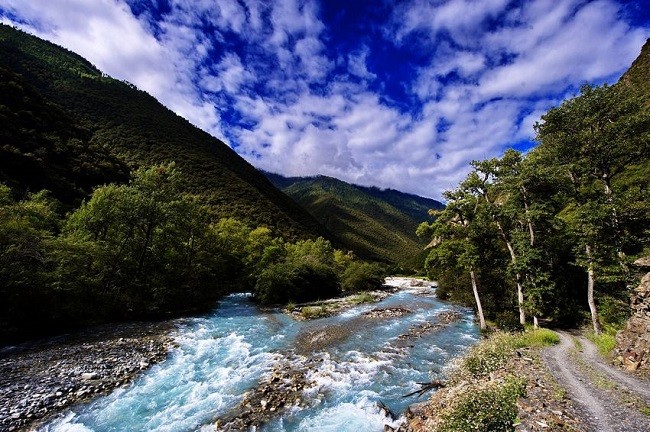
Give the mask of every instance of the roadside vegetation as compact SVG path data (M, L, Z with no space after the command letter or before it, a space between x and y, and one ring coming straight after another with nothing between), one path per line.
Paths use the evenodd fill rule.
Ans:
M519 333L493 333L471 348L456 364L450 373L445 387L436 392L429 403L426 423L414 430L428 430L434 432L443 432L476 430L496 432L513 430L518 416L517 400L526 394L527 379L508 367L513 358L532 360L525 357L529 354L522 354L522 350L534 349L559 343L559 335L545 328Z

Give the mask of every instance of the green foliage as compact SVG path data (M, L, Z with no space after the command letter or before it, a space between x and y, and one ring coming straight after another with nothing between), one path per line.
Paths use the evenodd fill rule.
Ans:
M440 414L441 422L435 430L437 432L476 431L495 432L509 432L515 430L513 425L518 413L517 399L525 394L525 384L523 380L510 377L502 383L493 382L481 387L468 389L447 408Z
M306 319L313 319L328 316L329 312L325 305L321 305L319 306L306 306L301 308L301 315Z
M428 209L443 207L437 201L391 190L382 190L349 184L333 178L321 176L309 178L289 178L267 173L267 177L278 187L294 199L326 227L338 243L351 248L360 258L398 264L403 267L412 268L421 266L422 249L426 244L414 235L415 230L420 222L430 220Z
M520 331L524 330L524 326L519 322L518 317L515 311L504 311L496 314L495 319L495 323L497 327L501 330L512 332L516 331Z
M299 303L328 298L338 295L340 291L339 277L335 270L334 250L329 242L320 238L316 240L306 240L295 243L288 243L284 245L285 253L278 256L285 256L281 261L268 265L258 276L254 289L255 299L264 304L281 304L289 302Z
M365 292L360 294L356 295L352 298L352 303L356 305L361 304L367 303L371 303L375 301L374 297L370 294Z
M386 274L380 265L376 263L369 263L356 261L349 264L345 270L341 278L341 285L343 290L352 292L361 291L367 291L382 288Z
M107 77L81 57L62 48L5 25L0 25L0 156L0 179L21 194L28 190L48 189L70 209L75 206L96 187L110 182L122 183L128 180L129 168L157 165L173 160L184 174L183 192L199 196L214 219L233 217L250 226L271 226L275 235L291 240L315 237L326 234L321 225L292 200L275 188L264 176L221 141L198 129L157 102L153 97L129 84Z
M536 330L520 333L497 333L490 335L488 339L471 348L461 361L460 368L461 373L468 373L475 378L479 378L487 376L492 372L503 366L515 350L526 347L538 347L556 344L560 341L559 336L553 331L546 329L536 329Z
M514 328L513 317L518 306L524 314L547 317L560 325L579 325L587 308L587 287L590 279L596 287L596 306L601 310L595 321L620 322L627 317L627 286L634 284L627 257L641 254L649 241L647 226L650 222L650 178L646 175L650 167L650 95L639 93L629 86L621 84L616 86L582 87L580 95L549 111L536 126L538 146L525 156L510 149L501 158L472 162L473 170L458 187L445 193L448 208L438 213L435 223L419 225L417 233L431 239L430 251L425 263L429 276L439 282L438 293L441 297L473 303L467 272L473 269L486 315L507 328ZM519 288L522 293L522 300L516 295Z
M56 228L57 219L52 218L55 214L56 202L50 199L45 193L31 194L21 201L15 203L10 197L9 187L0 184L0 338L6 334L13 334L24 326L31 333L44 321L43 316L48 316L51 306L51 294L48 290L49 274L48 269L49 263L50 241L53 237L52 230Z
M587 336L597 347L599 352L602 356L606 357L610 356L617 344L615 334L615 332L605 330L605 331L599 334L592 332L588 332Z
M541 347L555 345L560 343L559 335L555 332L548 329L541 328L525 332L520 335L520 342L523 346L532 347Z

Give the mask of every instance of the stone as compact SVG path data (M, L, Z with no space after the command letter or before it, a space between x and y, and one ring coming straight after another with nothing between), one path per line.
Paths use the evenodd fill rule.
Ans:
M99 374L95 372L87 372L81 374L81 378L85 380L95 380L99 378Z
M645 268L650 268L650 256L646 257L643 257L636 260L635 260L633 264L638 267Z
M633 371L650 367L650 272L643 276L640 283L633 291L630 298L630 304L633 313L623 330L618 332L616 337L617 341L617 352L616 363L621 364L629 371ZM650 263L650 256L641 260L638 260L634 263L644 267Z

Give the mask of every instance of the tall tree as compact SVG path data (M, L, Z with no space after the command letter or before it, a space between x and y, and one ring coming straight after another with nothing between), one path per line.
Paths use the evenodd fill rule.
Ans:
M481 197L474 194L473 185L473 179L470 175L470 178L461 184L457 189L445 192L443 196L447 201L447 205L444 210L430 212L436 218L432 224L422 223L418 229L418 235L422 236L429 235L433 238L430 244L431 250L427 260L427 265L450 265L452 261L469 273L474 299L481 329L485 329L486 325L476 273L480 258L479 246L480 242L480 225L485 222L485 216L481 202Z
M595 298L596 281L601 277L624 279L625 265L622 232L619 217L621 202L614 187L614 181L628 165L648 156L650 152L650 117L641 100L623 86L610 86L595 87L584 85L579 96L549 111L536 126L537 139L541 144L538 150L539 156L560 169L569 185L570 193L567 197L571 204L563 211L564 219L575 232L576 252L587 276L588 300L594 331L599 334L601 330ZM619 263L618 277L612 270L611 262Z

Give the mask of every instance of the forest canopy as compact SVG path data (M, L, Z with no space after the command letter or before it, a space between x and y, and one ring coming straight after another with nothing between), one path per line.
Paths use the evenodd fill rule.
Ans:
M157 317L208 310L214 307L218 298L230 292L252 291L259 302L269 304L309 301L331 297L340 294L342 277L347 290L368 289L382 285L381 268L371 267L374 284L357 272L355 278L348 276L348 267L360 265L350 255L336 250L324 238L301 240L293 243L274 236L269 228L263 226L252 228L233 218L212 219L211 213L199 197L183 192L184 177L173 162L135 170L129 184L110 184L96 188L89 199L65 216L61 216L61 205L46 191L30 194L23 200L15 201L8 186L0 185L0 340L7 341L106 321Z
M577 96L550 110L535 127L538 146L525 155L510 149L500 158L472 162L472 171L455 189L445 192L447 208L433 213L436 219L433 223L424 223L418 229L419 234L432 239L426 266L431 277L439 281L440 296L475 304L485 328L484 314L503 325L523 325L531 319L544 318L559 324L573 325L581 321L587 307L595 333L602 332L602 323L616 325L627 317L629 288L635 283L636 276L629 265L634 258L648 253L650 205L650 112L645 98L631 87L623 85L594 87L586 84Z

